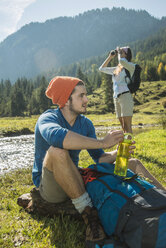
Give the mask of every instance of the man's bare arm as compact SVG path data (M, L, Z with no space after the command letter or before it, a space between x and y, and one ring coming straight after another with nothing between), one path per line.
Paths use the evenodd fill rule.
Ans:
M124 137L123 131L118 130L114 130L107 133L107 135L102 139L97 139L84 136L81 135L71 131L68 131L63 142L63 148L69 150L89 149L97 149L101 148L103 149L110 148L119 143L120 142L122 142Z
M107 152L103 154L102 155L99 160L99 163L110 163L111 164L115 162L117 154L117 150L113 150L115 151Z

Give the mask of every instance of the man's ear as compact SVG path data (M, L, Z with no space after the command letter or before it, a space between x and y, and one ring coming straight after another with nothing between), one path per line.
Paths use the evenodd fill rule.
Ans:
M65 106L69 106L69 104L70 100L68 98L68 100L65 104Z

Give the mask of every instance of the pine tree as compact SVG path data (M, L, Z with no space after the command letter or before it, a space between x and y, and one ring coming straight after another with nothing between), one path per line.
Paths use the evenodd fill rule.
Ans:
M76 77L77 77L82 80L85 84L86 85L87 93L90 94L93 92L93 87L91 83L89 81L86 75L84 74L83 73L80 67L79 67L77 71Z
M164 68L164 65L161 61L160 63L157 70L160 80L162 80L166 79L166 72Z
M101 86L104 90L104 101L106 106L106 110L109 112L114 112L113 96L113 88L111 76L106 74L103 74L102 77L102 84Z
M34 90L30 100L28 106L29 115L36 115L40 113L39 107L38 103L36 99L36 90Z
M23 116L24 114L25 109L26 109L24 97L21 91L21 90L16 87L15 86L11 95L9 110L9 115L12 116Z

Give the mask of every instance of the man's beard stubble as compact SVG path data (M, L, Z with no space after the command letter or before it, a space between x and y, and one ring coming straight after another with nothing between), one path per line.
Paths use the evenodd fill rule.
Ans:
M77 110L73 107L72 99L70 99L69 110L76 115L85 114L86 113L86 109L85 111L81 111Z

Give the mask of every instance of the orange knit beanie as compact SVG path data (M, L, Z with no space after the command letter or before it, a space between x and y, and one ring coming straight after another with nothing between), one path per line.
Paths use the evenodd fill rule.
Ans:
M58 76L56 77L55 77L51 80L45 93L47 97L51 99L53 104L55 104L59 105L60 108L63 108L68 100L73 90L78 83L78 82L82 81L78 78L62 76Z

